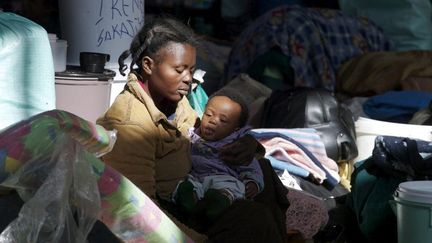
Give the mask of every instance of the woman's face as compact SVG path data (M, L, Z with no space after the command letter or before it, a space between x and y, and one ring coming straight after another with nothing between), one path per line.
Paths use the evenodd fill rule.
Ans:
M241 111L241 106L229 98L225 96L215 96L209 100L202 118L202 121L200 127L200 136L204 139L210 141L214 141L219 140L227 136L236 130L238 127Z
M192 45L172 42L160 49L153 59L148 58L146 63L146 58L144 58L144 70L148 76L148 88L151 96L155 101L157 103L165 100L176 104L181 100L183 96L187 95L191 86L193 73L195 69L196 59L196 49ZM146 65L149 65L146 71Z

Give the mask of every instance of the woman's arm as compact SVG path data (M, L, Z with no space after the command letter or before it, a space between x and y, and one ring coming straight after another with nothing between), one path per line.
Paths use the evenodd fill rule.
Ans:
M264 147L251 135L247 134L235 141L222 147L220 150L220 158L227 163L233 165L249 165L255 157L259 158L264 156L265 152Z

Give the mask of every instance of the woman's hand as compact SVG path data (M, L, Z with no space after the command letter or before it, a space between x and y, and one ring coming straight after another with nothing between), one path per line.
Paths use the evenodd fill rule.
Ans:
M246 183L245 188L245 195L247 199L251 199L255 197L258 193L258 188L256 183L251 181L250 181Z
M224 146L220 149L220 158L225 162L232 165L249 165L253 159L255 155L257 149L258 143L253 136L247 134L239 139L231 143Z

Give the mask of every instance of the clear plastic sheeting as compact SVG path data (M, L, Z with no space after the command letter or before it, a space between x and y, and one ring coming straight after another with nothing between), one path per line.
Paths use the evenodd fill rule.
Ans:
M12 243L55 242L68 243L86 242L87 235L98 218L103 223L124 243L140 242L193 242L149 197L119 172L102 162L98 157L110 151L116 140L116 131L107 131L103 127L87 121L73 114L59 110L53 110L36 115L0 131L0 185L17 191L25 203L22 207L18 217L0 234L0 242Z
M25 202L18 216L0 235L0 242L86 242L87 236L100 214L100 196L97 182L98 178L94 172L91 161L99 161L95 155L100 155L111 150L115 140L115 132L109 132L70 113L55 110L39 114L29 119L14 125L0 132L0 186L15 189Z
M22 208L17 219L11 222L7 228L0 234L0 242L84 242L93 225L98 218L100 210L100 199L95 177L92 173L91 165L87 161L85 157L90 155L77 142L66 135L60 135L54 141L53 154L41 154L34 157L0 185L16 189L25 203Z

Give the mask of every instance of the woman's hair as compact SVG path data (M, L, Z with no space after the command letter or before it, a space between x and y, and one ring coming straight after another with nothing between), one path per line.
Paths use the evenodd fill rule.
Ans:
M156 58L155 56L157 52L171 42L178 43L189 44L196 47L198 44L198 40L196 39L194 31L188 26L173 18L169 17L164 18L158 17L145 24L137 34L132 41L129 50L124 51L118 58L119 68L120 74L125 75L124 71L128 68L124 60L131 55L132 60L129 69L134 72L133 68L136 63L139 71L141 68L140 61L144 56L148 56L152 58Z
M217 96L223 96L227 97L236 103L240 105L241 109L241 111L238 123L239 123L239 127L242 127L246 125L249 117L249 111L248 106L245 100L241 94L239 94L236 90L228 88L218 90L209 97L209 100L214 97Z

